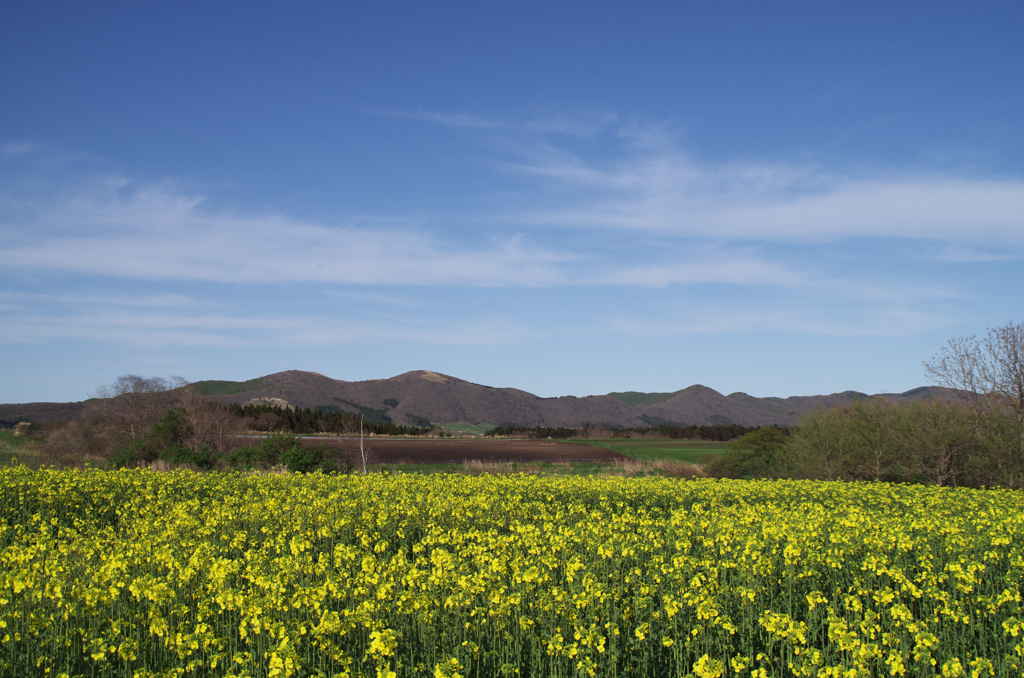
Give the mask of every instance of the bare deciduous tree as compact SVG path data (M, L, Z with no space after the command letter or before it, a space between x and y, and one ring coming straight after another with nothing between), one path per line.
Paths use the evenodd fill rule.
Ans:
M176 395L174 391L185 386L188 382L180 377L172 377L168 379L127 374L120 376L112 385L99 387L93 395L96 401L90 404L88 416L110 431L127 434L132 441L141 439L152 425L167 409L175 404Z
M253 429L261 431L272 431L280 422L282 417L272 412L262 412L253 424Z
M924 362L925 373L941 386L955 391L970 402L979 414L992 407L1000 407L1011 415L1016 424L1018 443L1014 463L1024 472L1024 323L1017 324L1012 323L996 328L989 328L986 335L980 339L975 336L953 338L930 360Z
M74 466L80 463L101 460L107 450L106 442L93 425L81 420L72 420L61 426L50 431L46 438L46 442L43 451L44 458L49 464L59 467Z
M856 476L881 481L888 474L898 455L897 444L892 434L892 429L898 416L891 402L882 396L867 400L858 400L848 411L853 421L852 426L859 443L854 461Z
M977 451L979 443L976 431L972 431L971 410L962 404L941 400L928 401L916 401L899 409L891 428L891 435L901 450L897 463L909 475L923 477L930 483L939 486L958 485L968 456Z
M203 447L221 453L227 452L235 446L238 434L244 424L243 420L233 415L221 403L211 402L191 388L182 388L179 395L180 406L184 409L191 433L187 445L196 453Z

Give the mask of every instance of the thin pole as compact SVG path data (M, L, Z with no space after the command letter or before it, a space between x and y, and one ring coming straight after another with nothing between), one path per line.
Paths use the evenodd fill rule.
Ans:
M364 449L363 440L363 415L361 412L360 417L360 453L363 467L364 475L367 474L366 461L366 457Z

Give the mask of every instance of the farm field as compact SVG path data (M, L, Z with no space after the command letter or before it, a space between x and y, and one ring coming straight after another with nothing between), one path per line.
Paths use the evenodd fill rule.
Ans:
M11 459L17 459L22 462L26 461L27 456L30 463L37 454L27 437L15 436L12 431L0 430L0 466L13 465L19 465Z
M0 468L0 675L137 676L587 676L1020 676L1024 662L1024 626L1020 592L1024 578L1024 499L1019 492L841 483L406 474L357 476L71 471Z
M708 457L717 457L724 453L729 443L725 442L692 440L642 439L608 439L610 440L586 441L586 444L597 446L627 456L647 461L664 460L698 464Z
M581 446L561 441L540 440L425 439L376 437L364 439L364 444L374 465L417 464L459 464L476 461L489 463L504 462L534 463L538 462L559 463L598 463L609 464L624 458L620 453L600 447ZM306 443L321 442L340 447L350 453L358 452L359 440L352 438L306 438Z

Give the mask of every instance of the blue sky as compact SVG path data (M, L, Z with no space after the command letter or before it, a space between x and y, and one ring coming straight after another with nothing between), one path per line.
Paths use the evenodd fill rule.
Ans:
M5 357L0 402L81 400L122 373L241 380L287 369L305 369L346 380L385 378L413 369L434 370L492 386L515 386L543 396L600 394L615 390L672 391L698 382L725 393L784 396L842 391L899 392L927 383L921 365L949 338L1024 318L1024 3L985 3L455 3L117 3L4 2L0 7L0 346Z

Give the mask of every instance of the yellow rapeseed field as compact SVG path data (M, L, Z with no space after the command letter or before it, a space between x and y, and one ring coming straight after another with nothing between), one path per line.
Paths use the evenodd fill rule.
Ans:
M303 476L0 469L0 676L482 676L1023 676L1024 656L1021 586L1024 575L1024 496L1019 492L840 483L447 475Z

